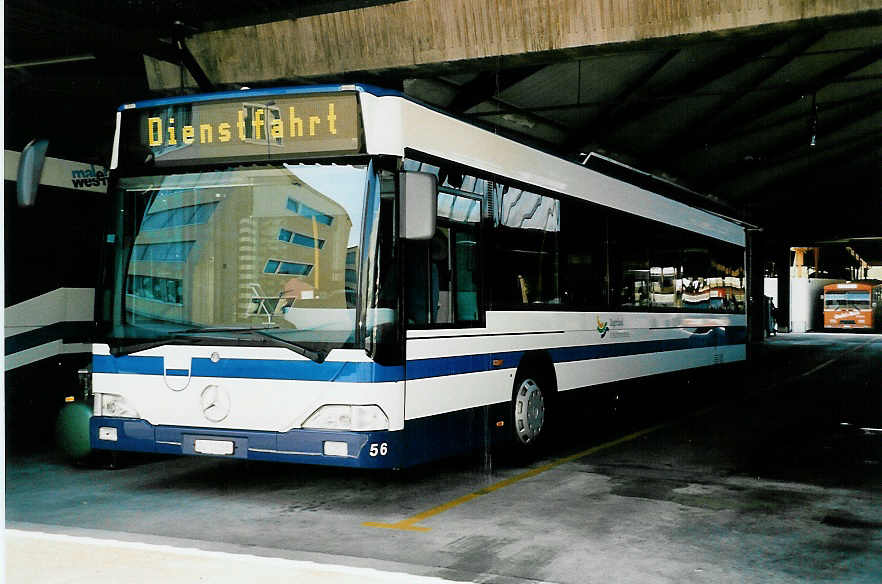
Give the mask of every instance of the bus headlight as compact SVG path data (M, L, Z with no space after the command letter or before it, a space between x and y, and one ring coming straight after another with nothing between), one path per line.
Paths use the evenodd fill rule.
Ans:
M94 396L94 415L100 416L138 418L139 414L123 396L112 394L100 394L96 393Z
M82 368L77 371L77 376L80 387L82 391L82 395L83 399L87 399L92 394L92 368L91 364L86 367Z
M302 428L361 431L386 430L389 426L388 418L380 407L376 405L324 405L317 409L303 424Z

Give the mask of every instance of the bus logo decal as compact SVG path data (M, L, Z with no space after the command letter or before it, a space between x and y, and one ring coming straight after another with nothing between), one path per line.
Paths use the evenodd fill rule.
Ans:
M101 166L97 167L93 164L89 167L82 168L71 170L71 183L73 188L78 188L107 186L108 170Z
M597 331L600 335L603 339L609 330L608 322L601 322L599 316L597 318Z
M210 421L215 422L221 422L229 415L231 404L229 394L217 385L207 385L201 394L201 407L204 417Z

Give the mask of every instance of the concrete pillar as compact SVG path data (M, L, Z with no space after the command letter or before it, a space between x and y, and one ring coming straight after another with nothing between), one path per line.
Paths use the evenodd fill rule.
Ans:
M790 289L790 328L791 332L803 333L812 328L813 314L815 310L815 301L813 287L813 281L809 279L809 275L812 271L806 255L811 253L814 258L815 271L817 271L817 261L818 255L817 248L809 247L797 247L791 249L794 254L793 266L791 270Z
M764 267L766 260L765 238L760 231L747 231L746 268L748 292L748 304L747 308L748 320L748 351L753 343L761 342L765 336L766 321L764 289Z
M777 322L779 332L790 332L790 277L791 253L789 245L779 246L776 252L776 262L778 274L778 301L779 299Z

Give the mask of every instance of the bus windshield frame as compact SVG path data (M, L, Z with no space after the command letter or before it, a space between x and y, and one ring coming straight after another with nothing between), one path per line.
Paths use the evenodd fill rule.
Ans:
M380 223L381 183L390 183L391 172L376 170L375 161L363 155L326 160L305 160L294 163L275 162L247 165L208 165L197 168L155 169L143 176L113 176L110 184L112 217L107 234L103 289L96 299L106 339L114 354L124 354L163 344L283 346L319 362L334 348L370 348L376 346L379 335L373 329L397 330L397 302L378 307L379 289L379 269L394 271L389 259L378 259L394 253L395 237L379 237ZM383 197L394 202L394 183Z

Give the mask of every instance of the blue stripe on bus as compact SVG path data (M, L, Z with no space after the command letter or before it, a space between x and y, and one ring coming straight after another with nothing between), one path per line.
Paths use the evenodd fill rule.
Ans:
M190 375L197 377L245 378L283 380L328 381L367 383L399 381L405 379L422 379L517 367L525 351L505 352L411 360L405 366L385 366L370 362L324 362L251 359L223 359L216 363L206 358L192 358ZM744 344L746 339L746 327L728 327L724 330L714 329L682 339L628 342L552 348L548 350L553 362L558 363L627 356L696 348ZM93 369L94 373L116 373L162 375L188 375L187 370L164 369L164 357L152 357L93 355ZM494 359L502 362L496 368L492 364Z
M207 358L192 358L189 374L186 370L164 370L164 357L153 357L93 355L93 372L98 373L158 375L191 375L195 377L251 378L260 379L320 381L361 382L373 382L396 381L403 379L403 366L384 366L369 362L325 362L320 364L310 361L295 361L252 359L223 359L216 363Z
M643 354L697 348L703 348L733 344L740 344L712 331L701 335L693 335L688 338L631 342L550 349L549 352L554 362L568 362Z
M115 357L108 355L93 355L93 373L118 373L152 375L162 375L164 372L164 358L151 356L147 357L125 356Z
M501 357L494 354L478 354L473 355L413 360L409 360L406 367L407 379L418 379L491 370L491 360ZM506 367L515 367L523 352L505 354L510 357L505 361L511 362Z

